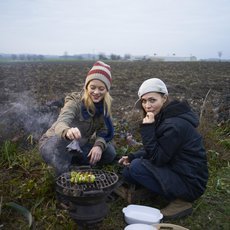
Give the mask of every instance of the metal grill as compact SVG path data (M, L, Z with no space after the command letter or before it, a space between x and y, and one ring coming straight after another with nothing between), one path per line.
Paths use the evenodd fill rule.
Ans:
M68 196L78 197L79 196L86 196L95 195L95 192L102 192L100 193L106 192L111 190L117 182L118 181L118 177L116 173L101 170L93 169L88 169L86 170L74 170L74 171L83 173L86 172L93 173L91 174L95 175L95 179L94 183L74 183L70 181L71 176L71 172L64 173L57 178L56 184L62 191L62 193Z

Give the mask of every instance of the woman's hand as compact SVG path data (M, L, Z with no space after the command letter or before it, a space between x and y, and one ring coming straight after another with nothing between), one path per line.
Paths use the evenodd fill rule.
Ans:
M97 146L94 146L90 151L87 157L90 157L90 161L89 161L91 165L93 165L97 163L101 158L102 154L102 150L101 147Z
M128 166L130 163L128 157L129 156L124 156L117 162L125 166Z
M66 132L66 137L71 140L77 139L77 140L81 138L81 134L80 130L76 127L68 129L67 134Z
M146 123L151 123L155 122L155 116L153 112L147 112L145 117L143 119L143 124Z

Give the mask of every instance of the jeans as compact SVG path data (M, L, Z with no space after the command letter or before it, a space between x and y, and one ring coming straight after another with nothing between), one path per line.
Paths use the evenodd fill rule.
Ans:
M72 151L69 152L66 147L70 142L71 141L64 140L57 136L53 136L42 140L42 144L40 144L40 153L45 162L55 168L56 175L59 175L70 170L70 166L75 165L89 165L89 159L86 157L93 146L92 144L88 143L80 147L83 151L83 153ZM115 159L116 153L114 146L110 143L108 143L107 148L103 151L102 156L98 164L109 164Z
M123 172L123 176L127 182L134 184L138 184L143 186L151 191L156 194L162 194L163 192L160 185L157 180L157 179L153 177L153 176L149 170L147 170L145 166L141 164L141 159L134 159L129 166L124 168Z
M131 161L129 166L124 168L123 172L123 176L126 181L130 183L137 184L141 185L148 189L154 193L162 196L168 200L173 200L179 197L186 200L189 200L190 192L187 187L183 180L181 179L179 175L166 166L162 167L158 167L149 163L147 168L146 160L141 159L137 158ZM150 169L150 164L151 166L152 170Z
M172 193L168 193L166 194L162 188L159 182L159 178L156 178L152 172L148 169L146 168L144 164L142 164L142 159L138 158L139 159L134 159L129 166L125 167L123 171L123 176L127 182L134 184L139 184L153 192L155 194L160 195L164 197L169 200L173 200L177 197L173 194Z

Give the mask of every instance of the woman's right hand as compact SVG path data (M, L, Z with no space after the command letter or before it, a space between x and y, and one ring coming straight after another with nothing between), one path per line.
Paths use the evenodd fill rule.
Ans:
M126 166L130 165L129 158L128 160L128 156L124 156L117 162L119 163L125 166Z
M66 137L71 140L77 139L77 140L81 138L81 134L80 130L76 127L68 129L67 134L66 132Z
M147 123L151 123L155 122L155 116L153 112L147 112L145 117L143 119L143 124Z

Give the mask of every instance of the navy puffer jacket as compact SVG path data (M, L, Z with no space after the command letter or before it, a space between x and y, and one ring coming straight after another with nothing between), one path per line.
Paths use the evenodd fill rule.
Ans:
M203 194L205 190L208 178L208 173L206 153L202 141L201 135L196 131L199 123L198 117L196 115L191 109L187 102L172 101L156 116L154 124L141 124L141 130L142 140L144 148L136 153L129 156L130 160L141 157L149 160L143 160L143 164L151 171L158 180L166 194L173 194L173 191L178 190L173 183L173 175L179 176L186 185L186 191L181 191L182 197L188 200L195 200ZM170 178L164 172L164 168L167 168L175 172Z

